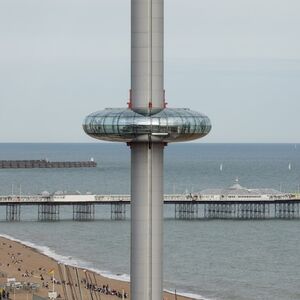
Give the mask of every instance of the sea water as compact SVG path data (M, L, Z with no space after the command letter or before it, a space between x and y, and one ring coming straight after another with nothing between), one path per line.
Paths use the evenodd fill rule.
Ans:
M186 221L173 219L174 207L168 205L165 209L164 240L164 269L165 289L194 294L210 299L238 300L263 299L300 299L300 220L256 220L250 221L228 220L202 220ZM300 145L288 144L179 144L166 147L165 156L165 193L196 192L209 187L229 187L238 178L240 184L250 188L267 187L289 192L297 192L300 184ZM98 168L76 169L32 169L0 170L0 194L23 193L30 194L45 191L76 191L102 194L129 193L130 181L130 150L124 145L104 143L93 144L0 144L0 159L41 159L46 158L50 160L87 160L93 157L98 164ZM42 251L64 261L98 270L107 275L128 279L129 269L130 220L110 221L110 207L98 206L96 212L97 220L90 222L75 222L71 220L72 214L71 208L62 208L61 215L66 220L50 223L37 221L37 208L22 207L22 221L14 223L5 222L5 207L0 207L0 232L37 246Z

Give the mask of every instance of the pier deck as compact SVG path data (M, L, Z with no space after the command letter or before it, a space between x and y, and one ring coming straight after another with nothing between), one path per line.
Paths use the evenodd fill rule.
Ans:
M217 200L201 199L183 194L166 194L164 197L164 205L174 205L174 217L177 219L193 220L198 219L293 219L300 219L300 197L294 198L290 196L275 198L267 200L255 199L239 199L235 200L229 199ZM6 221L21 221L21 207L30 205L38 208L38 221L56 221L60 220L60 206L73 206L73 220L80 221L91 221L96 219L95 206L110 205L111 211L111 219L118 220L125 220L128 215L128 207L130 204L130 195L51 195L47 196L37 195L8 195L4 196L0 196L0 212L2 207L6 207L6 212L5 217Z

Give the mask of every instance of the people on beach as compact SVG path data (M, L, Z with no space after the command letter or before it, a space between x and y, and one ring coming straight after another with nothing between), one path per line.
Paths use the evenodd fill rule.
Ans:
M9 295L10 295L8 291L5 291L5 289L0 289L0 300L5 299L9 299Z
M122 298L124 293L124 298L126 299L128 298L128 294L126 292L121 292L114 289L110 289L109 285L108 284L104 285L101 287L94 284L90 283L87 282L85 278L81 281L84 285L85 283L85 288L95 292L98 292L102 294L114 296L117 296L118 298Z
M19 296L23 293L28 293L28 291L35 291L39 295L44 295L53 289L53 283L59 293L59 298L64 298L65 291L63 290L63 286L67 287L67 289L73 289L74 293L78 292L79 285L83 291L84 289L86 294L101 294L110 296L121 299L128 299L129 297L128 293L118 288L110 286L105 279L102 279L101 284L95 280L94 282L89 279L90 276L95 276L91 271L85 271L88 277L87 278L83 278L82 270L75 267L65 266L62 268L69 268L74 275L78 271L78 280L74 282L74 277L71 273L65 279L65 273L60 274L62 277L55 278L54 276L50 276L49 269L54 271L55 266L45 265L28 264L28 260L33 260L33 255L22 251L9 243L1 242L0 245L0 251L2 251L0 258L0 277L2 278L0 292L0 300L8 300L10 296L8 291L12 291L17 283L18 285L17 291ZM5 281L9 279L15 281Z

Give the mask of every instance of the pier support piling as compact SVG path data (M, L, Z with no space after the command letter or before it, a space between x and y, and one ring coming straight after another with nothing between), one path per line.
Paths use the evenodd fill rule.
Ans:
M44 203L38 205L38 221L59 221L59 215L60 205L53 203Z
M20 221L21 209L21 205L19 204L11 203L6 205L6 221Z
M126 204L118 202L119 203L112 203L111 206L111 219L114 220L125 220L126 218Z
M91 221L95 219L95 204L91 203L76 203L78 204L73 204L73 220L80 221Z
M210 203L204 205L204 218L209 219L263 219L270 216L270 208L268 204L262 203Z
M299 218L300 216L299 207L299 203L285 202L286 203L280 202L279 203L275 203L275 218L284 219L290 219Z
M197 219L198 217L198 204L196 203L181 203L179 204L175 204L175 219Z

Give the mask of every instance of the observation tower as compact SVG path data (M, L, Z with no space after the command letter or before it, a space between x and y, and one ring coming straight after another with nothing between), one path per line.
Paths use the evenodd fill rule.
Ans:
M110 108L90 114L85 118L83 126L85 132L90 136L100 140L122 142L126 142L131 150L131 268L131 300L162 300L163 284L163 179L163 156L164 148L168 143L194 140L203 137L208 134L211 129L211 124L209 118L203 114L184 108L167 108L164 95L164 0L131 0L131 82L130 97L127 108Z

